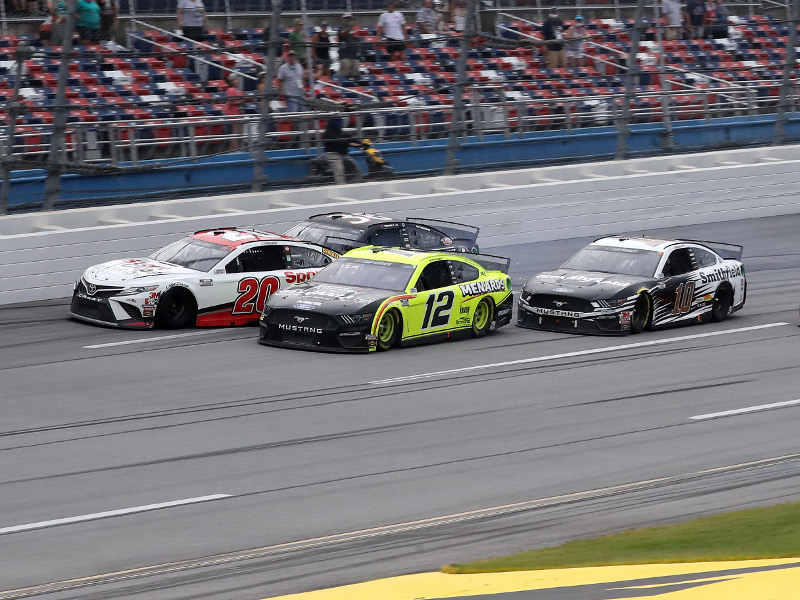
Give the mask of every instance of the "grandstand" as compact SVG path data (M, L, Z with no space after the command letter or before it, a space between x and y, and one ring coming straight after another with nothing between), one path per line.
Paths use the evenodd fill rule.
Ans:
M467 107L459 134L514 133L565 128L594 127L618 123L626 100L630 107L629 123L698 120L725 116L775 113L779 103L791 31L786 21L770 15L746 14L729 17L727 36L716 39L660 41L658 31L666 22L644 19L640 37L636 81L626 97L627 64L635 21L629 18L589 19L584 67L548 70L542 57L541 22L495 10L495 31L470 37L464 96ZM148 159L185 158L253 150L262 116L257 79L264 68L267 46L262 28L211 29L199 45L173 32L132 17L124 46L76 46L69 64L66 95L69 124L66 145L69 160L81 164L137 164ZM371 21L356 27L362 50L361 75L356 80L334 75L315 80L305 113L286 115L284 101L272 97L267 149L286 147L315 148L330 113L345 111L359 134L379 140L416 140L448 136L452 126L461 33L450 30L434 34L419 34L411 23L406 26L409 42L404 61L391 61ZM42 46L35 33L0 36L0 119L6 130L0 141L5 148L13 112L12 168L31 168L46 161L54 116L61 48ZM237 73L243 93L234 106L225 91L229 73ZM19 60L15 50L21 41L33 48L33 55ZM265 8L254 1L230 4L245 11ZM337 68L335 31L331 27L333 68ZM794 111L799 90L793 84L789 100ZM154 10L164 4L148 7L137 2L137 11ZM369 10L377 3L365 2L352 4ZM795 65L791 78L795 83L800 72ZM285 43L290 30L283 28L280 35ZM312 6L329 10L326 0ZM309 38L320 26L311 26L307 32Z

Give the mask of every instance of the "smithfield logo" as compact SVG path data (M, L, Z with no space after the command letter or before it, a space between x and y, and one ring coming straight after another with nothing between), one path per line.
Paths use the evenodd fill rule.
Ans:
M566 301L554 301L553 303L556 307L560 307L566 304Z

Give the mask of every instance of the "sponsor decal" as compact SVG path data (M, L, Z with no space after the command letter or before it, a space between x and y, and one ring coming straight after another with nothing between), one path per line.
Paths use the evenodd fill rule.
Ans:
M211 279L200 279L199 281L199 285L202 286L213 286L213 280Z
M624 325L630 324L631 318L631 312L629 311L624 311L620 313L619 318L621 324Z
M410 306L409 305L409 300L407 299L401 299L400 304L401 302L401 306L406 307Z
M461 308L460 306L460 313L463 314L469 314L471 308L462 306Z
M148 308L144 308L143 311L143 317L152 317L154 316L154 312L153 309Z
M498 311L498 316L504 315L511 312L512 309L507 307L508 308L503 308L499 310Z
M575 290L568 288L553 288L553 291L559 293L571 293Z
M366 334L365 336L365 340L367 341L376 342L378 338L377 334Z
M531 312L542 315L574 318L578 318L581 313L572 311L566 311L554 309L549 309L534 307L530 307Z
M740 265L734 266L726 266L715 268L711 273L700 272L701 283L704 284L711 282L716 282L725 281L733 277L741 276L742 270Z
M166 289L170 289L174 287L179 287L188 288L188 284L181 282L173 282L166 286Z
M284 273L287 283L302 283L311 280L315 274L316 275L318 271L300 272L296 273L294 272L288 271Z
M323 334L323 328L317 328L306 326L292 325L282 324L278 324L278 329L281 330L300 333L304 333Z
M456 320L455 324L458 325L467 325L471 323L471 319L467 316L463 316Z
M310 303L298 303L293 306L293 308L301 310L315 310L316 306Z
M449 237L446 236L441 239L442 243L447 246L451 245L453 242L453 240Z
M215 269L214 272L214 274L225 274L225 269Z
M713 300L713 296L712 294L708 294L703 297L703 299L704 301L709 302Z
M494 279L492 280L480 281L464 284L459 284L459 288L464 296L474 296L492 292L505 291L506 287L506 279Z
M339 258L340 254L329 249L324 247L321 248L323 254L330 256L334 258Z

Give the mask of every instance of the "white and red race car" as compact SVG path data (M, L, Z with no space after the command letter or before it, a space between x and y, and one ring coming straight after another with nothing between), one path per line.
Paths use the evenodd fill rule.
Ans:
M88 268L75 285L69 315L73 318L97 324L123 328L148 329L157 325L171 330L194 324L200 326L220 326L243 325L257 321L269 296L286 285L308 281L322 268L337 258L339 254L320 245L277 234L244 228L222 228L197 232L155 252L147 258L114 260Z

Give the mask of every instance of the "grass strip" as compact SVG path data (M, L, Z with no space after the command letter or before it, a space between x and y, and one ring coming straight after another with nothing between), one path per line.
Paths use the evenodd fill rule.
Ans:
M706 517L679 524L626 531L593 539L572 541L556 547L534 550L503 557L469 563L448 565L441 570L447 573L460 574L596 566L738 560L800 557L800 501L771 507L739 511Z

